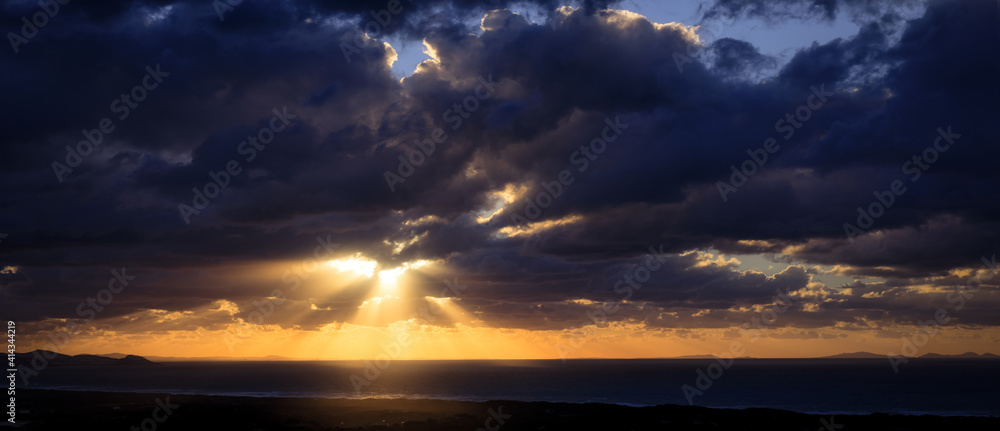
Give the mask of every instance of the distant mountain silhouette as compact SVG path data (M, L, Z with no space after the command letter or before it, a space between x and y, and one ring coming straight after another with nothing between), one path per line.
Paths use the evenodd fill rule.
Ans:
M27 365L39 355L47 361L48 366L137 366L160 365L140 356L132 355L124 355L118 358L96 355L84 354L71 356L45 350L37 350L25 353L19 353L14 356L17 363Z
M223 356L201 357L180 357L158 356L148 356L147 359L156 362L218 362L241 361L247 362L262 361L312 361L335 360L340 360L337 358L294 358L272 355L260 357L227 357Z
M919 356L916 358L925 358L932 359L936 358L941 359L947 358L951 359L964 358L975 358L979 359L986 358L993 359L1000 358L1000 356L989 353L985 353L981 355L973 352L966 352L966 353L955 355L949 355L933 353L930 353ZM835 358L866 359L885 358L886 355L867 352L855 352L853 353L843 353L835 355L820 357L825 359L830 358Z
M823 358L835 358L842 359L840 358L859 359L867 359L884 358L887 356L868 352L855 352L853 353L843 353L835 355L820 357Z
M683 356L676 356L665 358L668 359L716 359L719 357L715 355L685 355ZM742 356L735 359L757 359L752 357L748 356Z
M973 352L966 352L966 353L955 355L946 355L933 353L929 353L918 357L920 358L1000 358L1000 356L995 355L990 353L985 353L981 355Z
M120 353L110 353L108 354L100 354L96 356L108 357L109 358L120 359L131 355Z

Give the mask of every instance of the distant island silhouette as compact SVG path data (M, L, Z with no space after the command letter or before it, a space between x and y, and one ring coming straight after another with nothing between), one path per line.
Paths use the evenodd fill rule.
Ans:
M113 357L89 354L72 355L66 355L46 350L35 350L30 352L14 354L16 362L23 365L27 365L38 356L43 357L49 366L139 366L160 365L141 356L135 355L117 354L118 357Z

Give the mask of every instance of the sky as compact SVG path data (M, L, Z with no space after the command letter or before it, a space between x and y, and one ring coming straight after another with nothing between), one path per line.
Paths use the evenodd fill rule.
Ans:
M911 356L929 353L1000 352L1000 279L996 265L1000 234L997 116L1000 12L995 1L759 0L686 1L504 0L211 2L180 0L138 0L64 5L45 11L35 2L6 1L0 13L9 46L0 49L3 130L0 140L0 318L17 323L20 349L184 357L281 357L301 359L420 359L623 358L721 354L738 344L755 357L810 357L860 351Z

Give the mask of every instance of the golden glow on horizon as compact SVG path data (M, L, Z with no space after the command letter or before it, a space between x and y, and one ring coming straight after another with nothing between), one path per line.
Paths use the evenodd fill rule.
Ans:
M82 331L59 354L73 354L119 352L146 356L247 358L277 355L292 359L362 360L385 354L385 347L402 339L409 344L399 350L397 359L559 359L558 344L573 346L566 358L648 358L714 354L728 351L733 342L742 341L748 356L769 358L782 357L816 357L848 352L866 351L875 353L898 352L901 344L898 334L913 334L910 326L884 329L861 330L776 328L763 332L751 344L738 327L705 329L661 328L618 324L596 329L585 338L572 337L571 331L492 328L457 323L450 325L428 325L417 319L395 321L382 327L347 323L328 324L312 331L266 324L245 336L235 337L236 332L224 330L162 330L162 325L149 326L138 322L115 325L115 331ZM943 327L941 333L918 353L960 354L968 351L1000 353L1000 328L975 330ZM32 331L19 346L19 350L52 349L48 331ZM401 303L401 298L383 298L378 305L373 300L364 308L375 310ZM454 299L437 298L433 300L446 308Z

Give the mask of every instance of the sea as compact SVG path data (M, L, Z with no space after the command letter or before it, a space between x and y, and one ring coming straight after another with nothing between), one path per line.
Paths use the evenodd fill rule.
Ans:
M956 416L1000 416L1000 360L978 359L913 359L894 370L887 359L736 359L726 367L716 359L576 359L566 360L367 361L295 361L167 362L149 366L49 367L19 386L31 389L86 390L124 392L221 395L265 397L390 398L484 401L501 400L618 404L630 406L691 405L719 408L769 408L819 414L864 414L875 413Z

